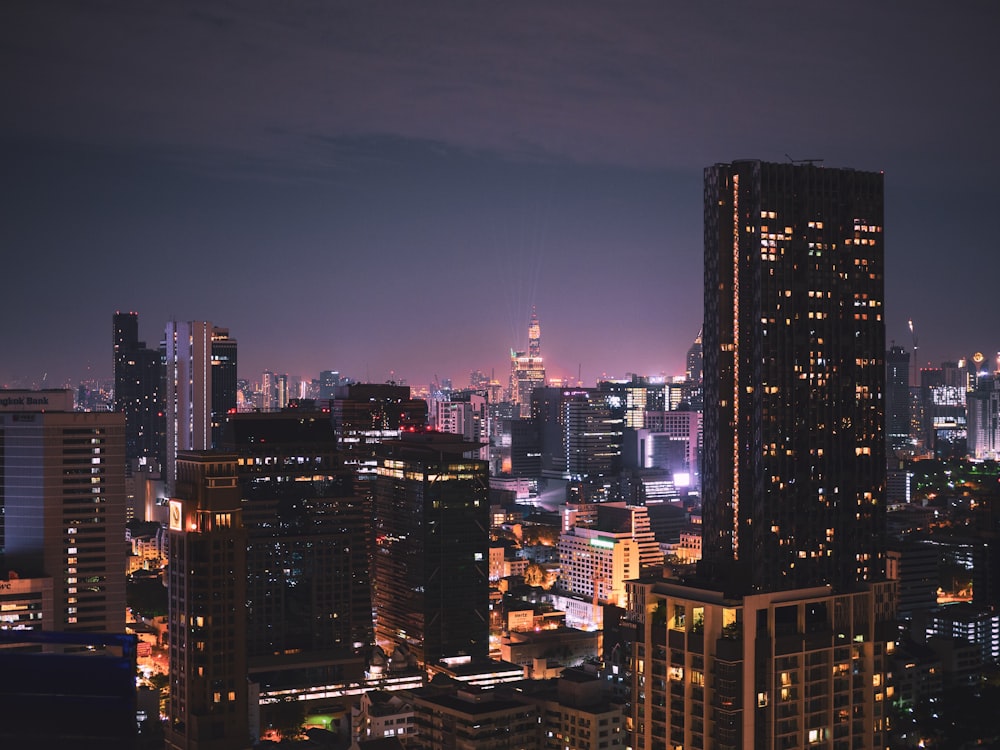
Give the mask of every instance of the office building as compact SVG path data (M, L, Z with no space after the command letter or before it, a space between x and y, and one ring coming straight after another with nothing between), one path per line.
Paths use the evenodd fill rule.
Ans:
M329 401L335 397L335 390L342 382L339 371L326 370L320 372L319 383L319 399Z
M609 405L607 394L597 389L565 389L547 387L535 389L531 398L532 415L537 424L541 443L542 475L546 477L601 482L618 473L621 465L622 442L624 417Z
M686 359L685 379L689 382L701 382L703 377L704 359L702 337L702 330L699 330L694 342L687 352Z
M125 425L124 415L105 412L74 412L72 390L17 391L0 390L0 529L5 579L50 579L21 592L34 601L22 601L28 621L41 620L46 630L81 633L120 633L124 631L125 591ZM51 601L51 611L44 612L44 603Z
M921 368L920 373L920 414L922 418L921 433L924 445L937 458L964 458L967 425L966 402L969 381L964 361L958 362L943 362L939 368ZM973 358L983 362L983 354L977 354Z
M997 460L1000 456L1000 376L990 373L977 377L975 389L966 394L967 428L967 455L977 460Z
M885 402L886 438L889 451L901 450L911 446L910 439L910 391L909 384L910 362L910 353L901 347L892 345L886 353L886 379Z
M465 440L482 444L478 458L488 462L490 450L489 445L490 423L486 396L468 391L449 392L446 400L435 399L428 401L428 424L438 431L461 435Z
M221 437L222 424L227 414L235 413L237 404L237 341L229 337L228 329L215 327L207 321L171 322L167 324L162 348L165 366L166 480L169 489L176 476L176 458L179 451L211 449Z
M772 591L829 584L839 590L852 590L858 582L881 580L885 570L885 442L883 437L885 366L883 291L883 174L802 164L743 161L709 167L705 174L705 384L703 496L704 571L719 581L743 576L750 591Z
M125 415L125 453L127 461L140 460L151 462L158 468L163 459L163 368L159 350L149 348L138 338L138 313L118 311L113 317L114 389L114 411Z
M366 543L370 522L361 499L355 495L354 474L341 462L328 412L291 409L281 412L233 415L227 422L222 441L223 450L235 454L247 541L247 578L246 587L247 667L251 681L259 684L262 700L294 691L308 697L329 687L363 680L364 650L372 641L371 595Z
M489 593L488 572L489 528L489 488L486 462L468 457L480 447L448 433L406 432L399 439L385 442L375 448L378 462L374 496L375 543L373 565L376 642L388 653L403 645L421 664L432 665L443 658L464 655L483 660L488 654Z
M375 447L382 442L398 438L402 431L423 429L427 420L427 402L421 399L412 398L409 386L388 384L367 384L355 383L336 386L334 393L334 400L330 403L331 415L338 446L344 455L345 462L354 468L359 481L365 482L374 480L376 473Z
M224 422L227 415L236 413L238 404L237 351L237 341L229 336L228 329L213 326L211 330L211 447L217 447L221 438Z
M176 480L169 504L169 531L168 604L170 699L165 745L172 750L241 750L249 746L246 636L247 632L246 591L247 538L242 521L242 501L235 455L208 451L181 452L176 456Z

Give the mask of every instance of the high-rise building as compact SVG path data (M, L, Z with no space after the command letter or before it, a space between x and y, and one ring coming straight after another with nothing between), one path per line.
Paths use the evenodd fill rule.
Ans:
M883 174L805 164L741 161L707 168L705 175L705 382L703 508L705 571L724 578L740 570L752 590L769 591L829 584L847 591L860 582L878 580L885 574L885 445L883 435L885 371L883 268Z
M335 398L335 388L342 383L339 371L320 371L319 384L319 398L323 400L329 400Z
M381 442L396 438L405 430L424 428L427 418L427 401L411 398L410 386L385 384L364 384L356 383L336 386L331 407L331 418L339 447L348 465L353 466L360 481L372 481L375 477L376 470L375 447Z
M886 379L885 402L886 440L890 451L900 450L910 446L910 389L909 385L910 355L903 347L892 345L886 353Z
M466 457L480 447L448 433L412 432L376 447L378 464L374 498L375 544L373 567L376 642L388 652L403 645L421 664L435 665L440 659L462 655L484 660L488 654L489 608L488 557L489 545L489 485L486 461Z
M262 700L294 691L310 698L335 686L363 680L364 650L372 641L371 593L366 541L371 523L361 498L355 495L354 473L341 460L328 413L297 408L279 412L234 415L227 420L222 449L235 454L247 537L247 664L250 679L259 685Z
M208 451L182 451L176 455L176 478L169 505L169 536L168 599L170 700L166 744L172 750L240 750L249 746L246 635L246 578L247 538L242 521L242 501L235 455Z
M456 391L448 394L448 400L435 399L428 401L428 423L438 431L461 435L465 440L482 444L478 457L487 461L490 457L489 452L490 421L486 397L470 391Z
M541 349L541 340L540 325L536 312L533 307L529 328L529 346L527 352L511 350L510 401L515 404L515 417L525 418L531 416L531 396L534 389L545 385L546 375Z
M598 482L617 473L620 468L624 417L609 406L607 395L597 389L565 389L546 387L535 389L531 400L532 414L537 424L541 443L542 474L549 477Z
M702 338L702 330L699 330L698 334L688 351L686 357L685 377L687 381L696 382L700 383L703 377L703 370L704 360Z
M126 460L143 459L162 462L163 406L162 400L163 368L159 351L148 347L138 337L138 314L134 312L116 312L113 317L114 373L114 411L125 414L125 440Z
M224 422L227 415L236 413L238 400L237 357L237 341L229 336L229 331L225 328L211 327L211 447L217 447L221 438Z
M967 455L978 460L995 460L1000 458L1000 376L990 373L978 378L975 390L966 394L967 426Z
M211 449L219 439L225 415L236 412L237 400L236 357L236 340L229 337L228 329L214 327L209 321L176 322L172 321L167 324L162 345L165 369L166 481L169 487L176 476L176 457L179 451Z
M46 631L116 633L124 632L125 590L125 428L123 415L104 412L74 412L72 390L18 391L0 390L0 537L4 576L11 570L21 579L50 579L52 611L38 613Z
M721 750L816 747L881 749L888 746L891 664L895 636L895 581L886 581L883 273L883 175L804 164L742 161L708 168L705 174L705 249L703 547L698 577L685 582L630 581L628 619L639 626L633 651L634 747L644 750L658 747L700 747Z

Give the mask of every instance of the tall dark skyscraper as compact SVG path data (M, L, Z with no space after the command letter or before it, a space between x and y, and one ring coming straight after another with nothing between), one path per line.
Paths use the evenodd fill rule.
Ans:
M896 637L894 582L885 580L885 444L883 430L885 355L883 311L883 175L802 164L743 161L709 167L705 175L705 243L703 560L695 583L631 581L630 616L642 633L633 652L635 748L692 747L732 750L817 747L880 750L889 746L888 708L893 691L890 657Z
M227 415L237 411L237 341L229 336L229 330L225 328L213 327L211 337L211 381L212 385L211 408L211 438L213 447L217 447L220 443L224 423Z
M237 470L243 501L243 518L248 537L246 602L248 665L251 680L259 684L263 699L278 691L297 690L304 695L325 686L363 679L364 650L372 641L371 591L366 544L370 522L362 497L355 495L354 472L345 467L338 452L329 413L290 408L281 412L236 414L228 418L223 437L223 449L237 454Z
M740 161L705 170L705 316L704 325L705 381L703 533L703 571L719 580L739 579L752 592L832 584L835 590L851 590L860 582L879 580L884 576L885 516L885 443L884 439L885 341L883 311L883 174L805 164Z
M160 351L147 348L145 342L138 339L138 314L134 312L115 312L113 319L114 372L114 411L125 415L125 444L127 460L143 458L163 462L162 443L164 427L162 394L163 380L163 370Z
M463 655L484 658L488 655L488 600L489 494L487 462L465 457L480 447L450 433L420 432L402 434L399 440L389 441L377 447L378 464L374 498L375 510L374 599L376 615L376 641L388 652L404 644L420 663L434 665L442 658Z
M893 345L886 353L886 372L885 411L887 447L891 450L898 450L910 446L910 388L909 383L910 353L901 347Z

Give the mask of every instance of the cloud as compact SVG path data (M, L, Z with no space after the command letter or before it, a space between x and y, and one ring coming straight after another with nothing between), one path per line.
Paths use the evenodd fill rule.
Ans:
M538 156L636 166L696 166L742 142L748 153L779 159L785 151L799 157L855 153L890 128L897 148L913 151L928 146L947 126L947 114L928 107L927 95L944 96L953 81L974 92L974 80L989 76L965 50L981 32L973 3L938 19L936 6L908 5L906 14L860 2L818 7L782 2L753 7L687 6L651 2L371 3L234 1L206 4L113 1L87 4L64 2L8 4L0 33L7 60L1 80L6 105L0 131L10 137L23 135L309 165L316 157L330 158L316 140L382 134L500 152L516 158ZM922 21L937 23L937 33L928 41Z

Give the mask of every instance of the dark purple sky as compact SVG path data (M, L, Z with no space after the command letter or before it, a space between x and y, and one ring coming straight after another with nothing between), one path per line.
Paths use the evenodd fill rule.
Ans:
M256 379L264 368L312 377L325 368L377 382L394 376L425 384L436 374L464 385L472 368L506 374L508 348L524 347L531 304L538 309L550 374L595 379L602 374L678 372L702 319L702 168L740 158L823 158L826 165L886 171L887 338L909 345L908 317L918 326L921 363L998 350L996 184L1000 168L996 26L1000 16L993 2L903 3L429 2L86 2L11 0L0 5L0 321L0 384L60 383L111 374L111 316L116 309L139 311L141 335L155 346L167 319L209 319L240 340L240 376Z

